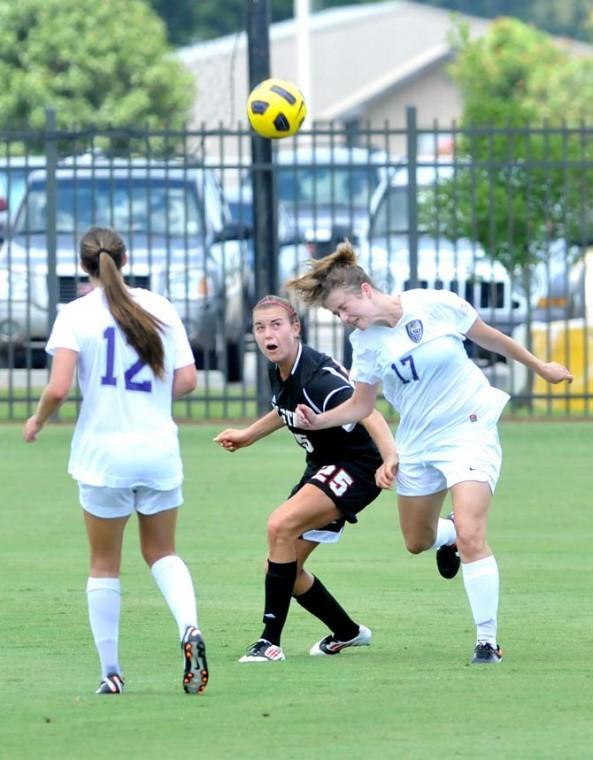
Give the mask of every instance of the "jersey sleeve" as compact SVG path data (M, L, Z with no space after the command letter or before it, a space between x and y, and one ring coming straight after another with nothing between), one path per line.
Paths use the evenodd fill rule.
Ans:
M170 337L173 343L174 369L176 370L194 363L194 357L183 322L172 306L167 316L167 320L170 331Z
M458 332L464 335L468 332L478 317L478 313L471 304L453 292L444 290L434 291L434 306L437 316L444 321L449 324Z
M352 395L353 389L352 384L344 374L334 367L326 365L320 368L316 374L313 381L303 388L303 394L308 404L318 413L326 411L344 402Z
M53 356L55 352L58 348L64 348L80 352L80 346L73 327L72 321L69 317L69 309L62 308L58 313L50 334L45 350L49 354Z
M376 385L382 381L383 373L381 364L379 360L379 346L372 344L363 333L356 331L350 335L350 341L353 348L352 366L350 372L350 377L352 381L365 383L371 385Z

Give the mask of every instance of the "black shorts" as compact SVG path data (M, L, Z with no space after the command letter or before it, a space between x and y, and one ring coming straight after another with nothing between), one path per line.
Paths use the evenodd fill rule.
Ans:
M338 510L342 513L343 517L320 529L338 532L342 528L345 521L356 524L357 520L356 515L377 498L382 490L376 486L374 477L376 468L351 462L336 461L332 464L320 465L309 463L301 479L291 491L290 496L294 495L306 484L314 485L324 492L334 503Z

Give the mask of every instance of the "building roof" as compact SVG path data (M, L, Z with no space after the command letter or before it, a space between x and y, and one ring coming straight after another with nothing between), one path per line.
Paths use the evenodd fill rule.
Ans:
M310 20L311 93L304 93L313 108L313 118L319 120L347 120L359 117L368 106L434 68L442 66L453 55L449 35L456 17L468 24L471 36L482 36L493 21L402 0L331 8L312 14ZM212 125L236 126L237 121L245 121L244 104L248 93L247 40L245 31L178 50L179 57L196 76L198 90L194 112L194 122ZM294 18L270 26L271 75L295 82L298 75L297 25ZM558 39L558 43L575 55L592 54L593 47L575 41Z

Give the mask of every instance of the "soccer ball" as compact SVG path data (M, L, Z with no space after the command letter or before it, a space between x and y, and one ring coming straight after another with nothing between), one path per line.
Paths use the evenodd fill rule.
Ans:
M293 83L275 78L270 78L257 85L251 92L247 101L247 114L251 127L262 137L275 139L293 136L300 128L306 116L307 110L303 94Z

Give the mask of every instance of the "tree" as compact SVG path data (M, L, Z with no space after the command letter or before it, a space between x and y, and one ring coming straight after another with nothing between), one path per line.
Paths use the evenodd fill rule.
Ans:
M478 241L490 257L500 261L520 282L527 297L527 347L531 347L531 312L535 273L551 266L550 250L557 245L581 255L587 242L587 187L593 187L593 133L577 126L570 128L562 121L565 114L593 117L593 86L583 81L593 69L592 59L575 62L545 34L514 19L503 18L495 21L484 38L470 39L467 26L458 26L453 36L457 57L450 70L462 96L463 109L453 178L441 184L421 207L421 218L430 225L438 210L440 232L451 239L465 237Z
M151 5L166 23L170 42L174 45L186 45L196 42L244 31L246 26L246 0L174 0L150 0ZM269 0L272 22L280 21L293 17L294 0Z
M590 0L490 0L415 0L426 5L456 12L489 18L504 16L513 16L553 34L568 36L577 39L588 40L586 22L590 12ZM166 23L170 42L174 45L184 45L241 31L245 28L245 0L149 0L152 6ZM273 22L291 19L294 14L294 0L269 0ZM376 0L311 0L311 8L313 12L328 8L376 2Z
M0 82L0 129L42 128L45 120L45 107L56 108L59 126L147 126L154 128L183 126L195 95L193 77L169 54L163 21L141 0L18 0L0 0Z
M467 26L458 26L454 36L457 58L450 71L462 94L463 108L461 136L457 146L459 161L454 178L438 187L437 197L429 200L423 214L427 218L435 212L429 208L436 202L441 210L441 223L450 237L468 236L479 241L491 256L501 261L509 271L519 274L527 292L533 265L545 258L551 240L563 237L575 239L582 222L577 198L578 184L573 181L590 149L583 145L578 133L562 129L561 116L567 98L559 89L572 80L573 112L593 116L593 100L577 96L575 81L592 62L576 64L543 33L516 20L506 18L495 21L488 33L482 38L470 39ZM548 127L555 125L556 129L544 129L544 119L549 119Z

